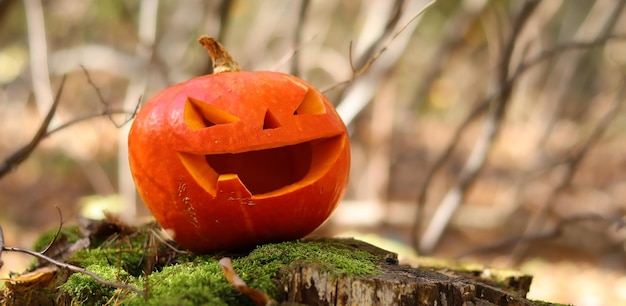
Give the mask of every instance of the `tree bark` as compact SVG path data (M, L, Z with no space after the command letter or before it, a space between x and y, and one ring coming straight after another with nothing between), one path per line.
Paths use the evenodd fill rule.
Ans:
M432 268L414 268L398 264L397 255L360 241L346 238L342 242L361 250L369 252L382 258L379 265L383 272L377 275L360 276L337 275L330 272L324 272L312 265L303 264L290 266L281 280L287 302L302 303L308 305L534 305L524 297L529 289L532 276L515 276L505 277L497 284L493 281L475 276L482 274L482 271L463 271L445 270L437 271Z

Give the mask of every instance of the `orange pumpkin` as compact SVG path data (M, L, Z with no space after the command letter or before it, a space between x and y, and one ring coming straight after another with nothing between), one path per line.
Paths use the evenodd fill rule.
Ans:
M278 72L242 72L217 41L205 36L199 40L209 51L213 59L215 74L198 77L167 88L156 95L140 109L130 130L128 146L131 170L140 196L163 228L170 231L175 241L194 252L243 249L266 243L302 238L320 226L333 212L344 192L348 177L350 158L349 140L345 126L332 106L320 92L299 78Z

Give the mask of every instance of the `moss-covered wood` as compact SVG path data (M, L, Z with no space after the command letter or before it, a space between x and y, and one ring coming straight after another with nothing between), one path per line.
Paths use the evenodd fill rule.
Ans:
M253 305L252 301L227 282L218 262L224 255L233 258L232 266L249 287L261 290L278 303L297 303L312 305L534 305L524 298L530 284L530 278L509 277L509 282L499 280L491 282L466 271L456 272L439 267L417 269L397 264L397 255L355 239L323 239L287 242L263 245L243 254L219 254L197 255L177 250L176 245L159 241L155 224L138 229L121 228L105 223L106 233L96 230L88 231L91 248L71 252L66 261L94 272L106 280L134 286L145 294L141 294L122 288L114 288L98 282L87 275L67 271L42 264L34 265L31 277L7 281L0 298L3 305L88 305L115 304L140 305Z

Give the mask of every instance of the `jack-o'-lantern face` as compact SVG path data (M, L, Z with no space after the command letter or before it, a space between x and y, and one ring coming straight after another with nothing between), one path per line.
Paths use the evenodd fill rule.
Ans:
M177 143L180 159L192 176L207 192L215 196L220 182L233 179L240 180L242 192L248 196L261 197L288 191L296 186L315 180L329 165L328 161L336 159L345 141L345 128L333 111L318 92L290 76L281 74L265 73L267 80L263 83L255 81L250 84L238 83L250 73L250 79L258 79L258 73L241 72L236 75L220 75L221 79L235 76L230 81L229 88L241 88L239 93L231 92L229 99L222 95L212 96L212 92L194 97L186 96L183 116L188 129L183 129L187 139L197 140L185 147L185 143ZM264 96L259 99L260 92Z
M324 96L305 82L293 76L274 72L225 72L201 77L167 88L149 101L137 115L129 136L129 151L131 168L139 193L161 226L172 231L175 241L192 250L200 252L251 247L263 243L301 238L322 224L332 213L343 193L347 182L349 166L349 142L345 126Z

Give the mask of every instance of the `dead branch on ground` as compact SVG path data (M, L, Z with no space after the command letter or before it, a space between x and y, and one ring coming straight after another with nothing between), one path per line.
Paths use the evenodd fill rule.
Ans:
M139 289L133 285L109 281L102 278L93 272L81 267L66 263L62 261L53 258L41 252L37 252L29 249L8 246L4 244L4 235L1 225L0 227L0 257L4 251L5 252L15 252L27 254L37 258L37 259L45 261L59 268L65 269L72 272L84 274L90 277L101 284L115 288L130 290L141 296L146 297L147 291ZM54 237L46 249L47 250L56 240L60 232L63 221L61 223ZM2 266L1 257L0 259L0 269ZM12 279L4 279L8 281ZM88 240L88 238L83 238Z

